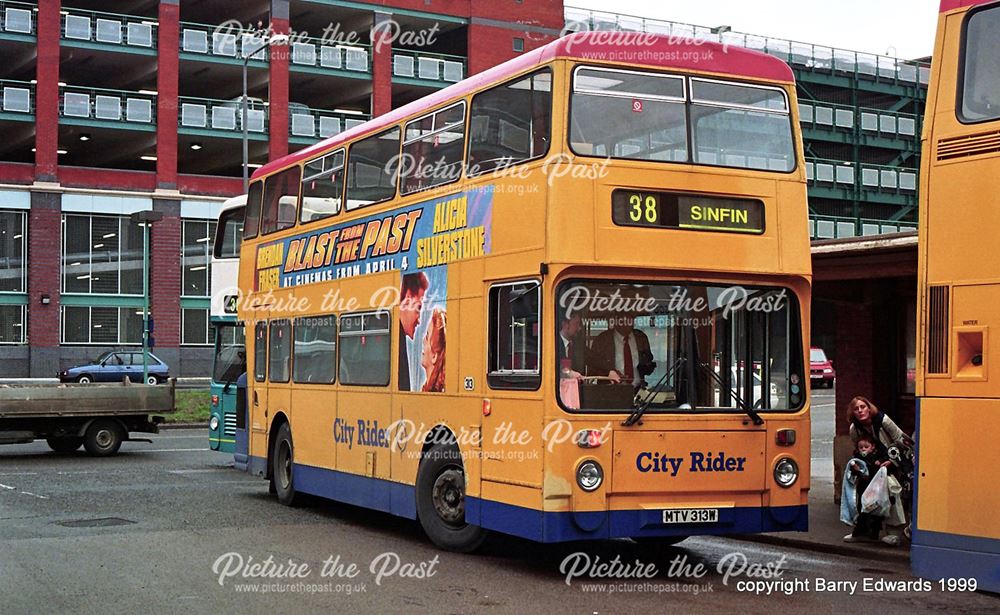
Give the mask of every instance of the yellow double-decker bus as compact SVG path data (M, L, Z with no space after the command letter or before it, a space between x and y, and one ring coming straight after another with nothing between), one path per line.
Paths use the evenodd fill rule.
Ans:
M924 127L920 194L919 269L920 298L917 385L917 465L911 562L915 575L946 580L946 589L984 589L1000 593L1000 491L990 469L1000 464L1000 346L995 331L1000 322L1000 267L993 252L1000 227L1000 69L1000 2L981 0L942 0Z
M240 263L241 321L246 323L249 361L247 395L248 471L269 479L281 503L306 493L418 519L433 542L449 550L472 551L490 530L545 542L622 537L672 544L689 535L806 530L809 480L808 337L811 277L805 180L793 76L786 64L768 55L705 41L681 41L648 35L591 33L568 36L262 168L251 178Z

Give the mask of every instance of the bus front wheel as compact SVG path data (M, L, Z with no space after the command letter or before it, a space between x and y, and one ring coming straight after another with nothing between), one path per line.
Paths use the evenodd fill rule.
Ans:
M274 448L271 455L271 484L279 502L287 506L294 506L296 502L296 492L293 479L294 452L291 431L288 423L283 423L279 428L274 444Z
M487 531L479 527L465 522L465 499L466 493L464 469L458 447L451 443L438 443L433 446L423 458L418 471L416 485L416 503L418 518L425 532L434 544L445 550L466 553L476 550L485 539Z

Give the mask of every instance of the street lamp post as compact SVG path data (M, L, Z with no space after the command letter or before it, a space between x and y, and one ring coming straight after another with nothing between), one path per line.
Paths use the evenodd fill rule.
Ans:
M148 381L148 363L150 330L149 329L150 294L149 283L149 256L150 230L153 223L162 220L163 216L162 212L149 210L132 213L129 219L143 228L143 267L142 271L143 277L143 334L142 338L143 354L143 384Z
M248 189L249 168L248 153L248 90L247 77L249 60L255 55L263 50L267 49L272 45L279 45L287 43L287 37L283 35L276 35L267 39L249 54L242 50L242 103L241 107L242 129L242 164L243 192L246 193Z

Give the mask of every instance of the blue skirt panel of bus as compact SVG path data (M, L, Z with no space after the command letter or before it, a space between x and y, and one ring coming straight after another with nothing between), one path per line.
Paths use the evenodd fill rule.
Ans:
M625 510L582 512L548 512L472 497L466 499L466 517L469 522L488 529L540 542L560 542L572 540L683 535L735 534L783 531L808 531L808 509L806 505L779 507L740 507L720 510L718 523L663 525L660 510ZM416 520L415 489L410 485L295 463L292 471L296 491L385 512ZM249 463L251 473L262 474L267 460L252 456Z
M911 569L915 576L930 579L954 578L976 578L978 590L1000 593L1000 540L927 531L914 530L911 548Z
M662 512L658 510L624 510L577 512L549 512L469 497L466 503L466 517L469 522L493 530L541 542L558 542L576 540L630 537L634 538L683 535L738 534L783 531L808 531L808 510L806 505L782 507L738 507L719 510L719 522L707 524L662 524Z

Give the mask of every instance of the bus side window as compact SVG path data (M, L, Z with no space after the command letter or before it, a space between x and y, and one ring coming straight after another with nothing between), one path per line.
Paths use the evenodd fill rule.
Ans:
M470 112L469 145L467 165L469 176L479 175L500 167L516 164L543 156L547 153L550 141L552 96L551 91L552 72L547 68L478 94L473 99Z
M400 192L405 195L432 187L448 184L460 180L462 171L462 161L465 138L465 101L459 103L407 123L404 132L403 155L404 163L401 168L401 181ZM427 168L434 168L433 172L427 172Z
M337 331L336 316L325 316L301 318L295 320L293 356L293 381L297 383L332 384L336 381L336 337Z
M540 285L533 280L493 286L489 291L488 322L489 329L488 352L488 382L493 389L537 389L540 385L540 330L541 318Z
M256 237L259 230L263 181L258 180L251 183L249 188L243 230L243 238L248 239Z
M340 334L339 338L340 354L339 372L342 385L388 386L390 377L390 333L388 312L375 312L373 313L343 315L340 320Z
M302 182L302 203L300 217L301 222L305 223L338 214L341 208L344 179L344 150L340 149L333 153L311 161L305 165L305 176Z
M267 178L265 182L260 221L261 234L268 234L288 228L295 224L301 172L300 167L295 166Z
M267 323L262 321L257 323L255 327L254 350L254 376L256 382L264 382L266 378L267 354Z
M268 362L268 380L272 383L285 383L289 382L291 355L291 322L286 320L270 322L270 356Z
M348 211L372 204L389 200L395 196L401 131L398 126L358 141L351 145L348 154L348 163L346 197L346 207Z

